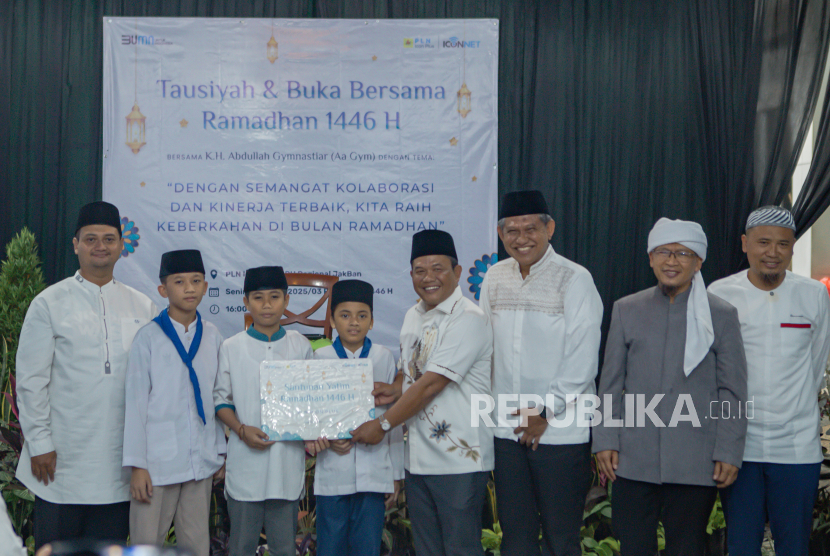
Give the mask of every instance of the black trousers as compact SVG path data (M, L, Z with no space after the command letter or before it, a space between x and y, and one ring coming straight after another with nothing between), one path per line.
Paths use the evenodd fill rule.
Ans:
M482 512L488 478L488 472L476 472L452 475L417 475L406 471L406 496L412 522L413 541L417 556L482 556L484 551L481 544Z
M658 521L662 522L665 535L665 549L662 556L703 556L705 548L706 526L717 495L716 487L676 484L654 484L617 477L612 489L612 526L616 537L620 540L622 556L654 556L657 552L657 535Z
M125 543L129 534L129 518L130 502L97 505L87 504L60 504L52 503L36 497L33 514L34 537L36 550L45 544L59 540L70 540L84 538L121 543Z
M495 467L494 474L498 513L503 535L501 550L502 556L532 556L541 554L539 535L541 527L546 554L557 556L581 556L580 532L586 497L591 481L590 444L550 445L539 445L536 452L516 441L496 438L494 442L495 450Z

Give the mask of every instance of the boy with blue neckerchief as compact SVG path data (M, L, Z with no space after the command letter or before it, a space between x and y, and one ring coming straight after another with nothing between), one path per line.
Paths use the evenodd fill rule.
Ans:
M294 556L299 499L304 487L305 453L302 441L271 441L261 428L260 365L264 361L313 359L313 352L309 341L297 331L286 331L279 323L288 304L288 284L281 266L249 268L245 276L243 301L253 320L253 326L224 341L220 351L219 371L214 390L216 416L232 430L228 446L225 492L230 520L230 556L253 556L264 525L270 556Z
M377 556L380 549L386 504L392 504L396 500L403 474L403 446L402 431L400 426L375 446L353 445L351 440L331 440L322 438L305 444L309 452L317 455L314 489L316 496L317 520L317 556ZM396 370L394 357L388 348L372 343L367 334L373 326L373 286L361 280L342 280L333 285L331 295L332 325L339 334L332 345L320 348L314 354L315 359L345 359L368 358L372 361L375 382L390 383L394 381ZM378 408L381 415L384 409Z
M132 544L162 545L172 522L175 526L178 546L191 550L198 556L209 556L209 508L213 477L221 477L225 447L224 431L215 423L212 392L218 369L218 352L223 339L215 326L202 320L197 308L206 291L205 272L200 252L196 249L166 252L161 259L159 292L170 304L153 321L139 330L132 343L126 377L125 421L122 465L131 469L130 539Z

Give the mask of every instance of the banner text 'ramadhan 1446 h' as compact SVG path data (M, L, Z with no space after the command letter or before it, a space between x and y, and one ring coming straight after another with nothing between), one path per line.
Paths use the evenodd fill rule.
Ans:
M160 256L171 249L197 248L203 253L210 290L199 309L227 337L242 330L245 310L242 295L245 268L278 264L288 272L312 272L366 280L375 286L373 341L396 348L403 316L416 299L409 274L411 235L422 229L443 229L453 234L463 271L461 286L467 296L476 297L482 274L495 259L497 202L497 100L498 20L329 20L141 18L104 18L104 136L103 197L121 210L125 248L115 276L166 306L156 291ZM290 288L289 310L307 310L322 292L313 288Z

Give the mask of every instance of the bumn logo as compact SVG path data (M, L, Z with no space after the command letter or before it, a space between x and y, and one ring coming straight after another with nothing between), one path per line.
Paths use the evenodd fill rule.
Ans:
M121 35L121 44L124 45L155 45L155 39L153 36L137 35Z

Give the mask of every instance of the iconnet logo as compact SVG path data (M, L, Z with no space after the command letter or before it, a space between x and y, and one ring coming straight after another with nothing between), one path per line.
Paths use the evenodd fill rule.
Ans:
M479 48L481 41L477 40L461 40L456 37L450 37L449 39L443 41L442 46L446 48Z

